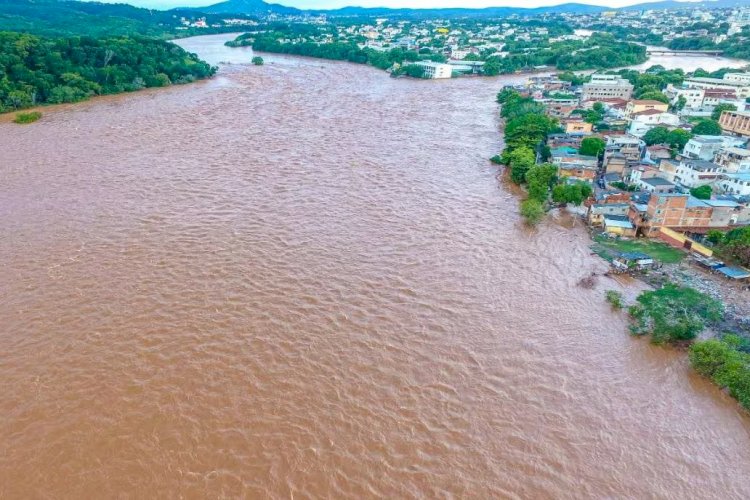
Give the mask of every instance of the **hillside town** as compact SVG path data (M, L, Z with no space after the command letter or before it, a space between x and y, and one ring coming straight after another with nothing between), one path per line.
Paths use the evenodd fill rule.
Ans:
M586 221L597 235L619 239L643 238L661 241L692 253L704 267L724 275L728 280L750 283L750 271L741 265L729 265L717 259L712 248L720 235L750 224L750 72L725 72L719 77L671 74L658 68L653 68L638 80L638 85L650 75L677 76L678 84L669 83L662 92L638 88L621 73L599 73L588 76L557 74L530 77L525 84L506 89L541 106L547 116L557 120L558 129L547 135L543 152L537 155L537 164L548 162L555 166L562 184L589 184L591 195L584 203ZM649 255L616 256L612 266L625 270L655 263ZM577 85L569 80L580 79Z
M401 66L412 63L424 70L407 74L424 78L445 78L479 74L492 75L550 68L569 70L622 67L646 62L647 50L698 51L750 59L746 46L750 46L750 8L700 9L685 8L668 10L617 10L594 13L550 13L534 16L512 15L500 18L454 17L449 18L373 17L362 16L350 18L328 15L270 15L257 22L245 19L227 18L208 25L204 19L194 20L183 18L184 28L219 28L231 25L248 30L238 41L264 51L301 54L327 58L341 58L381 66L369 60L361 61L351 55L351 49L386 54L399 50L405 55L388 61L384 68L399 75ZM329 48L344 44L348 49L341 54Z

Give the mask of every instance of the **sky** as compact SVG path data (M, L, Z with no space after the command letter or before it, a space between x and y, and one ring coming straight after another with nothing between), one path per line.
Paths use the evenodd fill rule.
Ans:
M473 8L510 6L511 7L534 7L554 5L571 2L605 6L610 7L621 7L651 0L264 0L268 2L306 9L327 9L348 6L406 8L430 8L453 7ZM224 0L98 0L110 3L129 3L136 6L162 9L185 6L196 7L210 5Z

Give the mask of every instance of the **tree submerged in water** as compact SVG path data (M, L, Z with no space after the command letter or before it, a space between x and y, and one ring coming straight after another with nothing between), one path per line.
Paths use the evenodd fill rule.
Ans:
M258 56L254 56L251 60L252 64L258 66L260 66L264 64L264 61L262 57Z
M723 316L723 306L721 302L709 296L689 287L681 287L674 284L668 284L658 290L645 292L638 296L637 303L629 308L629 313L633 321L631 332L636 335L644 335L651 334L653 342L657 344L668 343L678 343L693 340L709 324L718 322Z

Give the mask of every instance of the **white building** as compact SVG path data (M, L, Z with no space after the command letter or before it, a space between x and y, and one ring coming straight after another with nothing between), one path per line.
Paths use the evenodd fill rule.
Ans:
M712 185L724 177L721 167L713 162L697 159L686 159L681 160L676 170L674 178L675 182L689 189L705 185Z
M727 173L741 173L750 172L750 150L733 147L721 148L716 154L713 161L722 167L723 171Z
M706 77L692 77L688 78L685 78L684 83L685 86L693 88L712 89L733 89L739 98L744 99L750 96L750 83L725 79L712 78Z
M723 140L717 136L701 136L700 135L692 138L687 142L682 152L683 156L688 158L709 161L713 160L716 154L724 145Z
M743 196L750 195L750 173L746 173L728 174L724 174L724 178L718 184L722 189L728 193Z
M642 138L649 130L656 126L676 127L680 125L680 120L678 116L671 113L651 110L655 112L644 112L636 114L631 122L628 133L636 137Z
M750 85L750 73L726 73L724 76L724 80L733 82L737 82L746 84Z
M422 61L420 62L414 63L424 68L424 77L431 79L442 79L451 78L453 69L451 65L429 61Z
M663 93L670 99L670 103L674 106L678 102L680 97L682 97L686 100L685 107L687 109L697 109L702 107L704 96L704 89L700 88L682 87L675 87L673 84L669 84Z
M622 78L618 75L598 74L591 75L591 81L584 84L583 87L582 100L584 101L617 98L627 100L631 98L634 86L627 80Z

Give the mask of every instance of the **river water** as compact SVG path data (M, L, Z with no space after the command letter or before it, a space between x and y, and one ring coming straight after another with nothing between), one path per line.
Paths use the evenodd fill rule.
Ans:
M549 221L536 231L525 230L517 213L517 198L503 187L487 159L501 148L493 96L507 79L397 80L366 66L268 55L265 66L227 65L211 81L48 109L41 121L26 127L0 122L0 390L0 498L218 497L445 498L455 497L594 498L750 498L750 421L730 398L690 372L683 355L628 337L624 317L610 311L603 299L604 289L621 287L631 297L638 288L601 280L593 290L576 286L579 279L606 266L590 253L584 230ZM250 52L222 48L219 36L180 41L191 50L223 60Z

